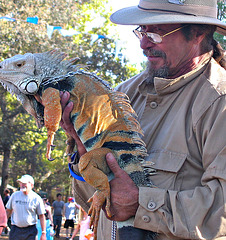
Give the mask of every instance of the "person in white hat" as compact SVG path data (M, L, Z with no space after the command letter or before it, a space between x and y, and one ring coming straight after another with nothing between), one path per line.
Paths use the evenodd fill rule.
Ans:
M9 240L36 240L37 230L36 226L37 220L37 214L40 220L42 229L42 235L40 240L46 240L46 231L45 212L45 208L42 200L40 196L31 189L34 187L34 180L32 176L26 174L16 181L18 181L20 185L20 191L14 192L7 203L6 207L7 217L11 216L11 230L9 236Z
M161 240L188 239L226 239L226 136L226 109L225 52L213 38L214 31L226 35L226 24L217 19L217 0L140 0L139 5L122 9L111 15L111 21L118 24L131 25L136 25L134 32L140 42L140 46L147 58L147 69L141 73L119 85L116 89L127 94L136 113L144 133L143 139L147 147L148 155L143 166L147 174L154 168L155 174L147 176L156 188L144 187L137 188L127 174L119 168L114 157L110 154L106 155L107 162L116 177L110 182L111 188L111 211L113 216L110 220L122 221L135 216L134 227L157 233L152 235L152 239ZM64 110L61 125L65 130L73 136L77 143L80 156L85 152L84 147L79 140L70 121L69 115L73 104L66 105L70 95L66 92L61 96L62 106ZM75 199L86 211L89 207L86 201L92 194L93 190L85 183L74 179L74 185ZM111 224L103 214L99 220L98 240L111 240ZM135 239L129 235L122 239ZM77 165L72 168L76 171ZM139 239L151 239L147 237Z

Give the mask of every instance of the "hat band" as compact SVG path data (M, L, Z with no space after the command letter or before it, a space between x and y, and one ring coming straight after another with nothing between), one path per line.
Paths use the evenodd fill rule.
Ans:
M208 6L192 5L193 6L185 5L177 5L162 3L150 3L142 1L141 0L139 6L138 4L138 8L139 8L146 11L158 11L172 13L177 13L187 15L200 16L216 18L217 16L217 9L213 7Z

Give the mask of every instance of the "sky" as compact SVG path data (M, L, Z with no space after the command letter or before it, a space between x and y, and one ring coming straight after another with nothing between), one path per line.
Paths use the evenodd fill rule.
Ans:
M133 30L138 26L121 25L117 25L117 30L119 33L120 40L120 44L121 46L126 48L126 51L124 51L124 54L131 64L137 64L138 69L141 62L146 61L146 60L140 47L140 45L139 41L136 37L132 31ZM109 5L113 8L113 12L125 7L134 6L138 5L139 1L140 0L109 0Z

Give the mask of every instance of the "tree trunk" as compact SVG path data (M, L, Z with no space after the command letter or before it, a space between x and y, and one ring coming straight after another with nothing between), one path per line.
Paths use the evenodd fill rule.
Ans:
M7 187L8 181L9 164L10 158L11 146L7 145L9 146L4 146L3 150L4 152L3 157L2 174L2 181L0 189L0 195L3 196L4 189Z

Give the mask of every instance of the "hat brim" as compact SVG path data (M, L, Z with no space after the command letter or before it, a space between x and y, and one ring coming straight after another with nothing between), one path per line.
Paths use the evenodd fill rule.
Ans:
M138 6L132 6L134 7L129 7L121 9L117 11L110 16L110 20L114 23L124 25L143 25L166 24L177 24L181 23L202 24L213 25L217 26L217 32L223 35L226 35L226 24L219 20L214 18L208 17L188 15L176 13L169 13L157 11L151 11L143 10L137 7Z
M34 183L30 181L19 179L16 181L19 182L26 184L26 183L30 183L34 185Z
M28 181L24 181L24 180L19 179L16 181L23 183L28 183Z

